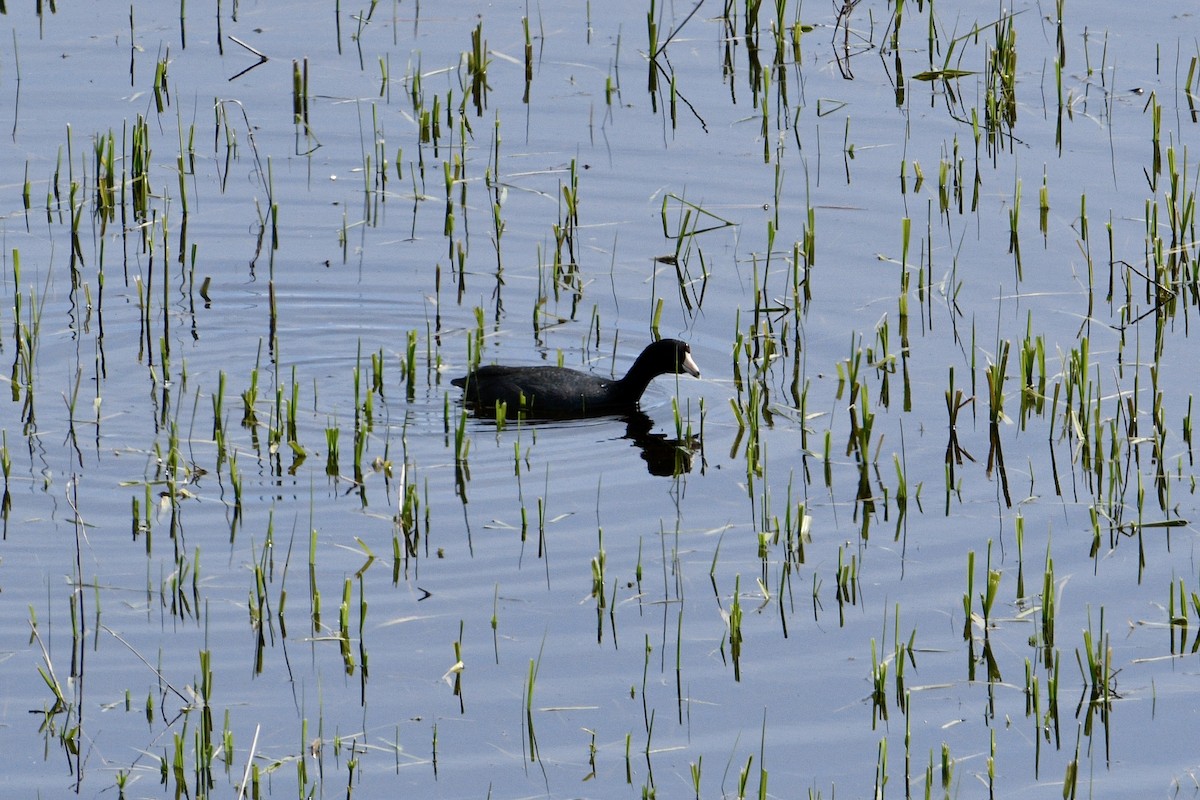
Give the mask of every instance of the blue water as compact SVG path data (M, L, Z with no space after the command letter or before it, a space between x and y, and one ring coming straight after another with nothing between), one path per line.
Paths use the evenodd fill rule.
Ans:
M1154 293L1146 291L1147 212L1169 250L1168 195L1191 197L1196 128L1185 85L1196 49L1187 11L1109 3L1065 7L1060 146L1055 7L1016 6L1016 122L994 150L974 134L972 111L983 121L995 3L935 9L938 47L929 53L929 4L904 4L899 51L891 49L892 6L865 2L842 28L829 7L786 8L784 22L813 25L756 96L742 8L727 28L716 5L659 7L659 95L650 95L645 5L406 4L247 3L202 9L101 3L49 13L12 8L0 68L3 262L0 343L17 399L0 404L12 502L0 548L0 748L10 757L5 784L21 795L100 795L237 794L257 767L261 795L736 796L742 770L747 794L857 796L922 794L931 763L934 794L1060 797L1070 764L1090 797L1190 791L1196 585L1193 458L1184 434L1191 403L1188 281L1162 322L1157 360ZM483 363L553 363L621 375L649 338L660 299L658 334L688 339L703 378L658 379L642 403L652 427L635 438L618 418L523 425L464 419L451 378L463 373L480 319ZM95 141L113 132L117 172L132 173L132 131L140 114L150 135L149 216L135 219L130 185L106 226L97 214ZM1102 434L1103 473L1086 469L1064 377L1081 336L1088 336L1089 435ZM859 348L872 427L867 481L874 506L860 503L846 360ZM1021 422L1019 350L1026 333L1044 338L1045 411ZM1057 721L1048 716L1040 622L1047 555L1056 577ZM1011 342L1000 436L1005 472L990 467L986 367ZM1084 629L1111 648L1114 696L1088 708ZM966 453L946 503L949 370L965 398L956 433ZM466 55L478 23L489 54L486 107L475 115ZM647 444L683 439L689 425L699 444L672 477L652 468ZM989 565L1000 577L994 608L963 637L968 552L975 553L970 609L979 616ZM761 473L748 469L746 418L752 381L761 389ZM211 654L212 773L203 774L203 651ZM939 162L960 163L963 201L939 211ZM293 62L309 70L308 128L293 118ZM687 300L669 257L688 209L700 232L680 250ZM1155 493L1155 393L1159 393L1167 496ZM812 516L807 542L760 533L799 515ZM415 552L403 556L405 487L417 498ZM739 335L777 348L762 368L734 350ZM772 8L761 9L758 59L773 66ZM947 57L968 74L947 82L912 79ZM872 659L887 662L883 720L872 705ZM554 291L556 225L575 264ZM439 143L420 142L420 114L438 100ZM1168 599L1182 587L1190 628L1168 628ZM1152 99L1161 105L1161 173L1153 183ZM816 262L793 266L813 208ZM736 675L729 626L736 586L743 640ZM908 714L898 702L896 646L911 642L904 673ZM1009 243L1019 181L1020 275ZM533 76L526 94L523 15L529 14ZM907 342L901 342L901 273L909 271ZM1196 257L1192 225L1178 247L1187 273ZM404 372L409 331L417 338L411 395ZM330 476L326 431L337 428L340 457ZM1038 712L1027 706L1026 669L1039 680ZM1123 520L1176 525L1110 531L1115 513ZM795 277L808 279L812 301L795 309ZM908 484L907 515L899 516L897 460ZM165 62L167 96L158 112L153 81ZM382 392L371 390L371 355L382 355ZM1050 201L1045 235L1038 222L1043 175ZM256 421L244 420L243 394L254 384ZM839 564L857 576L839 604ZM577 229L567 213L573 171L578 197ZM294 386L297 449L286 433ZM456 470L456 427L470 446ZM355 425L365 437L356 481ZM592 592L603 560L604 606ZM1170 186L1167 147L1183 184ZM218 395L224 455L213 428Z

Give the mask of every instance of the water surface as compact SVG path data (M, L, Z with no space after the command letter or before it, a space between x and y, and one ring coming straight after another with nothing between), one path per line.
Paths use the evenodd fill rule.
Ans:
M996 795L1128 797L1131 792L1192 793L1197 602L1189 335L1196 297L1193 159L1200 56L1187 11L1117 4L871 4L774 8L653 6L658 50L652 56L644 4L470 5L221 4L219 11L111 4L7 13L0 100L10 122L4 143L2 337L11 401L0 405L9 500L0 550L0 734L13 792L145 795L683 796ZM449 379L480 362L559 364L619 376L654 335L688 339L704 378L659 378L642 403L646 418L505 424L466 416ZM487 64L473 82L473 30Z

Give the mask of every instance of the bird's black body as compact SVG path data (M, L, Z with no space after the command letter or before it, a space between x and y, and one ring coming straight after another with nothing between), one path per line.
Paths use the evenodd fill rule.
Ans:
M651 381L659 375L687 373L699 378L700 372L690 354L690 346L679 340L667 339L652 343L641 353L625 376L620 379L606 378L566 368L545 366L484 366L463 377L452 380L452 384L464 388L465 398L482 413L489 413L500 403L506 404L508 414L521 413L530 418L552 418L626 413L635 410L642 395Z

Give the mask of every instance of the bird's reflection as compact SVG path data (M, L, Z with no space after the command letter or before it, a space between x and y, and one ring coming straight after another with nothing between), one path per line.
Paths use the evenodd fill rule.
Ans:
M672 477L691 472L695 453L701 449L701 440L698 434L686 434L683 439L673 438L664 433L652 433L654 424L651 418L639 410L624 417L626 428L625 438L631 440L636 447L640 449L642 458L646 463L649 473L656 476Z
M590 417L565 415L558 417L513 420L510 415L502 422L502 426L521 425L535 425L560 426L574 420L619 420L625 423L625 433L621 438L630 440L639 450L650 474L663 477L678 476L692 471L696 453L701 451L702 440L699 434L689 433L682 438L673 438L664 433L653 433L654 423L652 418L640 410L636 409L626 414ZM468 403L479 422L497 424L496 410L482 408Z

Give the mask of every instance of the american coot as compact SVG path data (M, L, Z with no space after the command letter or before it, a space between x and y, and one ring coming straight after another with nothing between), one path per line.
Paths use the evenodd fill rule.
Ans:
M498 403L505 403L510 416L521 413L530 418L547 418L615 414L634 410L651 380L660 375L687 373L699 378L700 371L692 357L687 343L672 338L653 342L642 352L624 377L616 380L561 367L491 365L482 367L463 377L452 380L452 384L463 388L466 398L482 414L492 413Z

